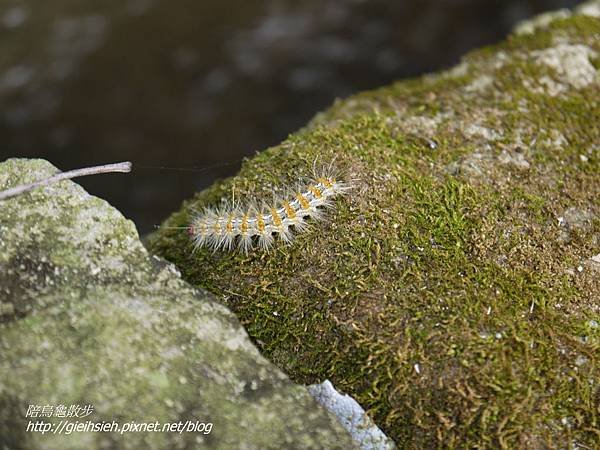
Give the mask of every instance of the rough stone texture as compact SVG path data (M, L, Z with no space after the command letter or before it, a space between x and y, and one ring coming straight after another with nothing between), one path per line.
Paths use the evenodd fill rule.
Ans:
M600 434L600 333L600 281L594 259L600 252L600 60L598 1L581 6L576 14L564 12L533 21L527 32L510 35L506 42L471 53L449 71L399 83L341 101L278 146L265 151L245 163L236 177L222 181L193 197L165 225L186 226L194 209L215 204L234 190L237 202L269 200L274 190L284 190L309 172L315 157L326 163L333 160L357 185L349 197L338 201L328 221L298 236L290 246L280 245L268 253L240 254L202 251L192 254L190 238L178 230L162 229L151 238L151 248L181 268L185 279L209 289L234 310L264 353L297 381L314 384L330 378L338 390L354 397L400 448L596 448Z
M352 448L351 439L338 423L300 386L293 385L285 375L261 357L234 316L207 294L195 290L181 280L173 266L157 258L150 258L139 240L134 225L104 201L91 196L72 181L64 181L0 203L0 448L16 449L126 449L205 448L209 449ZM93 413L81 422L172 422L189 420L213 423L212 433L100 433L44 434L25 431L29 420L25 415L28 405L93 405ZM43 160L11 160L0 164L0 190L56 173L56 168ZM58 428L61 418L44 419Z

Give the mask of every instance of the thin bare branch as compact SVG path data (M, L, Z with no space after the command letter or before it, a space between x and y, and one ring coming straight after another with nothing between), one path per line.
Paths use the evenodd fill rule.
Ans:
M132 167L132 162L120 162L122 163L117 163L73 170L65 172L61 172L53 176L33 183L21 185L2 191L0 191L0 201L22 194L38 187L44 186L66 179L103 173L120 172L127 173L131 171Z

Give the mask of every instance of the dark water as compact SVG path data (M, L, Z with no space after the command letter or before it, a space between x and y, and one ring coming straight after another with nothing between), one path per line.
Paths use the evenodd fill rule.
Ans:
M286 0L104 0L100 2L80 0L0 0L0 160L13 156L46 158L63 170L125 160L134 162L133 174L103 175L77 180L92 193L110 201L136 223L141 232L147 232L195 192L209 185L215 178L234 174L241 158L279 142L338 97L451 65L470 49L502 39L516 22L542 11L576 5L575 0L440 0L436 1ZM153 169L156 165L198 170Z

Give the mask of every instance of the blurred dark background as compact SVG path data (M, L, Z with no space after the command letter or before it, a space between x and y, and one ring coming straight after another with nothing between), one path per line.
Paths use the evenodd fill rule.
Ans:
M113 174L77 179L88 191L108 200L136 223L141 233L148 232L195 192L209 185L215 178L235 174L241 158L279 142L339 97L452 65L468 50L501 40L515 23L542 11L575 6L576 0L143 0L0 0L0 161L13 156L46 158L63 170L126 160L134 162L133 174ZM156 166L202 169L195 171L147 168Z

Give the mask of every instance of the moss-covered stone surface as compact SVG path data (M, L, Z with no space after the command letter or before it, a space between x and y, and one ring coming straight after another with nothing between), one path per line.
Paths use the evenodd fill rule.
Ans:
M91 196L72 181L63 181L0 203L0 449L28 449L279 449L284 448L339 449L354 448L351 439L340 424L315 402L304 388L293 384L282 372L260 356L234 315L205 292L192 289L171 265L157 258L150 258L138 238L134 225L103 200ZM58 170L44 160L11 160L0 164L0 190L49 176ZM84 432L68 428L86 422L117 424L119 428L106 432ZM158 432L122 431L131 421L142 426L158 422ZM44 434L26 429L39 421L53 426ZM212 424L209 434L206 425L197 432L190 432L186 421ZM163 433L162 426L174 423L187 429ZM35 416L27 416L29 404L39 408ZM80 415L65 415L74 406ZM82 414L87 404L92 406L91 414Z
M235 253L193 251L189 237L182 231L162 228L150 239L150 249L178 265L186 279L213 292L236 313L264 354L299 382L310 383L329 378L337 388L354 396L374 419L402 448L595 448L600 441L600 127L600 2L591 2L577 14L561 14L525 26L501 44L468 54L460 65L447 72L406 81L339 102L285 142L246 161L238 175L222 181L195 196L165 222L169 226L187 226L193 210L218 203L219 198L264 199L309 173L314 158L325 163L333 160L356 184L353 194L339 200L328 221L298 235L291 246L279 245L269 252Z

